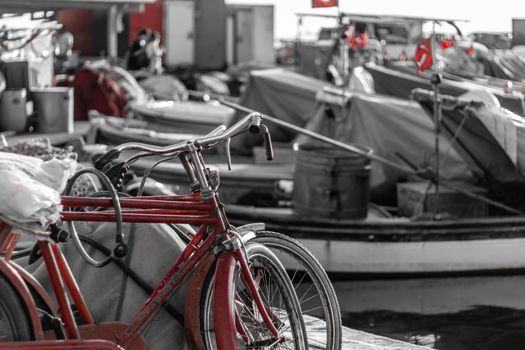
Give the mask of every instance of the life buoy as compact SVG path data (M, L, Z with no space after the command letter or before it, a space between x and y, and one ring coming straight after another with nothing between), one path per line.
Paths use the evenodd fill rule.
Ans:
M432 67L433 61L431 49L430 44L430 40L426 39L417 46L414 58L417 68L417 74L420 74L421 71L424 71Z

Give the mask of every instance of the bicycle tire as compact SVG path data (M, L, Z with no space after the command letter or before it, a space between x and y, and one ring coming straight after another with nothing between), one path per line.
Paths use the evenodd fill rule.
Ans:
M260 243L272 250L283 263L287 262L290 258L294 259L295 270L289 274L294 286L303 281L305 276L307 275L315 288L314 292L311 291L311 287L301 289L295 288L300 301L306 301L301 306L303 314L314 316L321 319L326 322L326 341L322 342L322 330L317 327L309 330L308 325L317 322L313 319L305 322L307 326L307 334L310 346L314 346L323 347L329 350L339 350L342 346L342 323L339 305L335 291L326 272L322 266L312 253L302 244L296 240L286 235L276 232L263 230L255 232L256 236L250 239L247 244L256 243ZM315 297L316 293L319 297L319 301L321 304L323 315L320 314L320 310L312 306L316 301ZM302 268L305 270L306 275L297 272Z
M272 312L273 317L279 318L274 322L281 326L290 328L288 337L289 341L284 344L275 344L272 349L308 349L302 315L297 297L285 269L273 253L267 248L259 244L252 243L246 250L250 267L260 273L261 269L265 269L265 275L259 279L259 291L263 299ZM239 321L242 322L243 327L254 341L250 342L244 341L240 335L237 336L239 349L259 349L269 348L268 344L262 339L268 332L267 326L257 318L256 311L252 313L254 306L250 305L251 297L243 290L242 281L237 263L237 278L231 282L236 291L234 301ZM215 271L211 270L202 289L200 316L203 341L205 349L216 349L213 322L212 308L213 291ZM277 294L281 294L282 299L277 304L273 303ZM288 319L283 321L283 311ZM272 289L271 283L275 283Z
M12 285L4 275L0 274L0 342L24 341L33 340L33 332L32 325L25 306L20 296Z

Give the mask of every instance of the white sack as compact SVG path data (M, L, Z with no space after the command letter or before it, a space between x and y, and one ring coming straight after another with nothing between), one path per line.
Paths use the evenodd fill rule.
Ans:
M47 224L54 223L59 218L60 206L60 193L64 190L67 180L76 170L76 161L68 158L63 160L53 159L46 161L36 158L8 152L0 152L0 204L0 214L15 222L22 223L38 223L43 229Z

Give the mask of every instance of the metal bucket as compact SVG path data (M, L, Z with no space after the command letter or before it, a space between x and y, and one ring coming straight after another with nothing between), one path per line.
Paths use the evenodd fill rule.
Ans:
M63 87L48 87L44 88L36 88L31 91L34 103L34 111L36 112L38 121L37 126L37 131L45 133L62 132L73 133L74 110L73 112L74 103L73 88Z
M304 143L299 145L299 149L296 153L293 199L294 209L298 214L308 217L346 219L366 218L368 211L368 204L370 184L370 159L362 155L340 150L330 146L311 143ZM353 144L367 154L372 154L372 149L366 146Z
M5 90L1 93L0 106L0 130L5 131L9 131L21 132L25 130L27 122L26 100L27 94L26 89L17 89L15 90Z

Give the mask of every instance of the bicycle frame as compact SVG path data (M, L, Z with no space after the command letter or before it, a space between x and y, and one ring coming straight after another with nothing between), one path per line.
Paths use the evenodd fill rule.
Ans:
M4 224L1 231L0 253L4 253L4 258L0 260L0 271L12 281L18 282L14 286L20 290L32 320L36 342L4 343L0 347L21 350L35 349L36 344L41 344L42 348L54 350L71 348L80 349L143 349L136 345L143 343L140 333L160 308L181 285L192 271L213 249L216 253L213 258L218 264L217 271L227 271L216 275L214 312L222 317L219 328L231 334L221 334L217 331L217 344L220 349L236 349L236 337L235 312L227 308L232 297L231 285L227 285L236 261L240 262L241 272L266 324L274 336L278 337L278 333L259 295L242 250L230 244L235 237L229 233L229 225L216 193L207 199L202 199L199 191L191 195L177 196L152 196L120 198L123 222L136 223L180 223L200 225L200 228L139 311L127 327L108 325L115 335L111 339L99 338L92 331L95 324L68 265L56 243L47 241L38 242L52 284L66 333L67 341L55 341L55 348L43 333L32 295L26 286L19 270L13 262L9 261L16 242L16 234L11 233L9 226ZM115 215L111 198L99 198L62 196L63 208L105 208L110 210L104 211L62 211L62 221L86 221L115 222ZM69 305L64 283L85 324L78 326ZM90 338L111 341L97 345L87 342L83 345L77 340ZM45 300L51 300L41 287L36 290ZM189 334L200 334L200 330L190 329ZM198 317L199 311L195 310L189 317ZM57 310L53 305L49 305L49 310ZM187 325L192 324L194 328L197 323L189 321ZM85 333L90 326L91 334Z
M2 343L0 349L30 350L35 348L52 350L75 349L119 349L138 350L145 349L145 342L140 333L152 319L154 315L195 269L196 273L190 281L189 286L201 286L213 263L217 265L213 295L213 312L217 346L222 350L237 349L237 331L244 340L246 336L232 302L235 295L232 281L235 276L237 261L240 267L241 279L254 301L264 323L277 342L282 340L259 294L238 235L231 230L217 192L218 182L215 174L208 169L200 152L203 148L212 147L244 131L259 132L262 128L265 132L268 159L273 158L270 136L259 114L253 112L229 128L221 126L204 137L178 143L165 148L137 143L127 143L110 150L95 162L96 168L103 169L124 150L141 151L127 159L127 165L141 157L151 155L162 155L168 160L178 156L187 173L193 194L178 196L142 196L118 198L118 205L110 198L62 196L62 204L66 211L61 212L62 221L70 222L79 221L113 222L142 223L166 223L200 225L199 229L128 326L118 323L95 324L74 278L56 242L45 236L38 244L54 290L66 334L66 341L48 340L53 337L43 333L32 292L38 294L47 305L48 310L56 310L49 297L33 278L10 260L17 239L10 226L0 221L0 253L5 255L0 261L0 270L20 294L32 322L36 342ZM199 307L195 294L190 292L187 296L185 324L190 346L201 349L203 345L200 336ZM77 325L68 301L64 284L77 307L84 324ZM117 195L108 178L102 174L101 178L116 201ZM103 211L86 210L93 207L107 210ZM83 207L84 211L66 210ZM118 240L122 238L119 231Z

